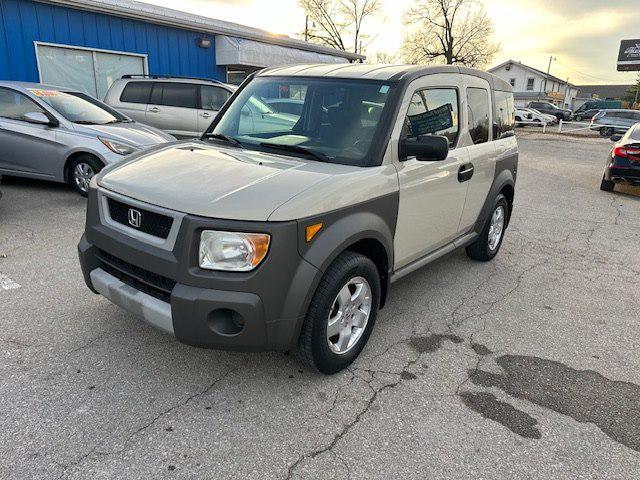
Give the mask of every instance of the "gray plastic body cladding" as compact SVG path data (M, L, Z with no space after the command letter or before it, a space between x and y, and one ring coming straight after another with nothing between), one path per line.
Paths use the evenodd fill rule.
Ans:
M479 215L473 230L478 234L482 232L490 212L493 207L495 199L500 192L508 185L515 190L515 185L517 176L518 158L518 153L514 153L496 161L496 166L494 180ZM510 209L505 228L508 224L512 212Z
M182 342L197 346L246 350L285 349L295 343L297 328L305 314L312 289L319 281L320 271L303 259L298 252L298 222L251 222L211 219L187 215L183 219L174 249L170 252L142 242L101 224L97 211L96 190L92 190L89 198L86 233L78 246L86 282L93 289L89 277L90 271L100 265L95 253L97 248L133 265L176 281L171 297L171 304L175 335ZM266 260L253 272L217 272L198 268L198 254L201 231L207 229L267 233L271 234L271 244ZM207 324L208 313L217 308L232 308L245 317L245 328L237 335L220 335L213 332Z
M384 305L389 284L390 276L389 269L393 267L394 257L393 243L396 228L399 200L399 190L368 201L330 212L299 220L299 252L308 262L324 272L340 253L359 241L369 239L377 241L384 249L386 256L386 271L382 272L381 282L382 286L381 305ZM322 229L317 233L312 242L306 243L305 238L305 230L307 226L315 224L320 222L324 223ZM315 284L312 293L316 290Z

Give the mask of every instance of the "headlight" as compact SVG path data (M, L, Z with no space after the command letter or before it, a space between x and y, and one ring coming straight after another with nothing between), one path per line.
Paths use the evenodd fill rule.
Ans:
M136 147L123 143L99 137L97 138L108 148L113 152L122 155L127 155L132 153L138 149Z
M201 233L199 252L199 264L201 268L210 270L233 271L239 271L244 272L252 270L260 264L267 254L270 242L270 235L266 234L246 233L206 230Z

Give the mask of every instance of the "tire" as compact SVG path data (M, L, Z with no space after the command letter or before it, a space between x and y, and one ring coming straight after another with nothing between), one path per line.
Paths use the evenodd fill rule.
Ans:
M615 184L614 182L610 180L606 180L604 176L603 177L601 181L600 190L610 192L614 190Z
M100 171L104 166L100 160L93 156L88 154L82 154L75 158L70 165L68 182L73 189L82 196L86 197L88 193L89 183L92 177Z
M518 116L516 116L515 119L515 127L523 127L524 125L518 122L521 122L521 118Z
M297 355L306 366L325 374L334 374L348 367L363 349L375 324L380 301L381 283L379 272L372 260L360 254L347 251L341 254L329 267L324 274L311 302L298 342ZM328 337L328 328L333 317L334 332L341 325L345 326L334 336ZM351 345L345 341L341 343L341 339L351 337L342 333L347 332L355 338ZM365 295L358 297L357 292L367 293L366 286L369 294L368 301ZM362 327L351 325L351 321L359 323ZM363 286L361 291L357 288L358 281ZM364 315L363 311L368 311L368 315ZM344 347L344 352L337 352ZM345 324L339 321L344 318ZM361 300L363 305L358 306Z
M466 254L472 259L479 261L488 261L493 259L500 249L504 236L504 232L506 228L510 210L509 203L504 195L500 194L495 199L494 204L486 221L483 229L481 233L474 243L466 247ZM500 229L500 233L497 242L492 230L492 220L499 209L503 209L501 214L502 222ZM498 220L498 225L494 224L494 230L500 223Z
M582 121L582 117L583 116L579 115L575 117L575 120L578 122Z
M609 137L613 135L614 133L614 129L611 127L607 127L605 128L601 128L600 131L600 135L604 137Z

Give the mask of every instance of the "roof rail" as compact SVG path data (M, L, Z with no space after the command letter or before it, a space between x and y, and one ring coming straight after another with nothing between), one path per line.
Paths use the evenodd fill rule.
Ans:
M129 74L125 75L122 75L122 79L146 78L153 79L173 79L192 80L205 81L220 84L225 84L222 81L214 79L195 77L182 76L164 75L135 74Z

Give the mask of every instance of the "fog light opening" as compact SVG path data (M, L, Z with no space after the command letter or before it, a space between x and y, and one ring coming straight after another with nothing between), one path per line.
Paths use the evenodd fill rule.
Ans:
M230 309L222 308L211 311L208 316L207 323L212 331L220 335L231 336L239 334L244 328L245 323L243 317L237 312Z

